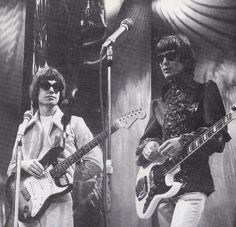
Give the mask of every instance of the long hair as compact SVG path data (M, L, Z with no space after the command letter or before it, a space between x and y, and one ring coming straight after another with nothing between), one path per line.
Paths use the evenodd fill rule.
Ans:
M186 35L181 34L177 34L175 35L165 36L159 41L155 47L155 56L157 56L159 54L168 50L174 49L179 57L181 63L183 63L185 67L185 73L188 74L193 74L195 68L196 62L195 56L189 40Z
M38 103L39 87L40 81L45 80L43 79L50 80L54 80L62 84L63 85L63 89L64 90L60 91L60 95L58 104L59 106L62 102L65 96L65 90L66 90L64 77L63 76L59 71L54 68L47 66L44 67L39 69L37 73L34 76L31 83L29 92L32 103L32 106L34 110L37 110L38 108Z

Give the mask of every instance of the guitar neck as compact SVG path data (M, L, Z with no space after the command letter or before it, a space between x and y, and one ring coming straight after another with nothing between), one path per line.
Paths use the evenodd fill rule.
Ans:
M98 135L92 140L86 144L81 148L67 158L62 161L55 166L50 171L51 176L55 179L56 178L58 178L64 174L69 167L80 160L86 154L98 145L105 139L107 138L109 134L109 130L107 129ZM116 132L119 128L114 124L115 125L112 125L110 130L112 134L113 133Z
M232 113L230 112L218 121L206 131L188 145L188 147L177 157L179 158L173 159L168 159L163 165L163 173L166 174L170 172L174 169L184 161L190 156L194 153L204 144L209 140L217 133L225 127L226 125L232 121Z

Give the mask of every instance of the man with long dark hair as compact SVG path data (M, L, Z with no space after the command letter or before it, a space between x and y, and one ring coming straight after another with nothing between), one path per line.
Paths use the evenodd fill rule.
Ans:
M71 116L66 127L64 127L62 119L64 114L59 107L63 100L65 95L65 81L61 73L54 68L50 67L42 67L33 78L30 88L30 95L32 102L34 115L27 125L22 141L22 155L21 168L29 174L33 176L37 179L44 177L44 168L39 161L48 151L54 147L63 147L64 149L57 159L61 161L68 157L92 139L93 135L81 117ZM71 193L66 193L66 194L58 196L52 199L49 206L44 213L35 220L30 221L30 223L19 223L20 226L33 227L74 227L73 218ZM88 179L100 173L103 167L102 160L102 154L100 148L96 147L86 155L82 157L82 161L77 165L70 166L66 171L67 183L73 184L73 177L76 168L79 172L78 177L82 180ZM16 146L15 146L10 164L8 170L9 177L15 171L16 163Z
M158 43L155 48L155 60L160 67L162 73L166 79L166 83L163 87L161 97L153 100L151 106L150 117L143 136L141 137L139 146L137 149L137 165L145 167L151 163L156 162L161 165L167 162L172 164L179 161L186 150L187 146L202 133L225 115L225 109L216 83L211 80L203 84L199 83L194 80L195 59L194 54L189 41L185 35L178 34L163 37ZM214 185L209 166L209 156L215 152L222 152L226 142L231 139L225 127L192 155L180 164L180 171L174 177L174 181L178 182L182 185L177 193L170 198L160 201L158 208L158 213L160 226L183 227L194 227L198 226L204 207L206 199L214 190ZM168 217L171 217L169 225L162 224L167 222Z

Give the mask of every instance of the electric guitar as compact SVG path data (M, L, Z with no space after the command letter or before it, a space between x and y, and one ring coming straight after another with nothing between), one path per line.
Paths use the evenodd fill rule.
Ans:
M109 131L112 133L116 132L119 128L128 128L138 119L143 119L146 115L144 111L140 108L124 115L116 120L109 130L108 129L104 131L98 135L92 140L85 145L74 153L59 163L57 162L57 158L62 151L63 153L63 147L55 147L49 150L47 154L39 161L44 168L44 177L39 179L32 176L22 170L21 178L20 182L19 209L19 217L18 217L20 221L26 223L42 215L50 203L50 199L59 195L62 195L72 190L72 184L69 184L67 178L65 174L67 169L76 162L80 161L82 157L94 148L104 140L109 135ZM15 187L15 174L12 174L8 179L6 184L7 194L11 198L9 202L13 202ZM63 178L64 183L65 184L61 183Z
M229 123L235 118L236 106L235 104L231 109L231 111L221 119L190 143L186 149L177 157L171 159L165 158L161 163L156 161L151 163L146 167L140 167L136 180L136 185L135 189L136 195L136 211L138 215L141 219L146 219L150 217L153 213L161 199L170 198L176 195L186 182L184 178L178 180L178 175L182 174L184 175L180 168L180 164L190 157L194 153L204 144Z

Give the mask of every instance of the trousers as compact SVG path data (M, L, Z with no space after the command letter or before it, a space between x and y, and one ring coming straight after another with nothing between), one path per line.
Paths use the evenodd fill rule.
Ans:
M199 222L204 209L206 198L206 194L198 192L193 192L189 193L186 193L182 195L177 198L173 199L160 203L157 209L157 213L154 217L153 222L154 226L161 227L198 227Z

